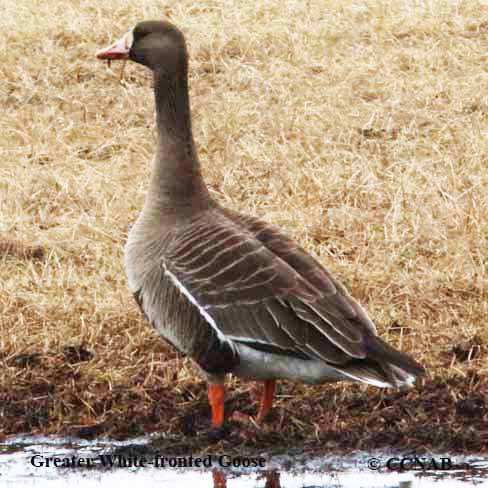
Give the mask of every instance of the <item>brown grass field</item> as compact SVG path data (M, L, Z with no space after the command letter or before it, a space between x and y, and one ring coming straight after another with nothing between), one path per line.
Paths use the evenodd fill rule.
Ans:
M0 24L0 437L21 432L130 436L152 431L171 434L166 448L175 451L299 446L307 451L346 448L446 449L461 452L488 450L488 190L488 6L476 1L258 1L218 0L163 2L152 0L75 1L3 0ZM128 290L122 264L123 247L128 230L143 203L154 146L154 112L150 73L138 65L102 64L93 53L133 26L138 20L168 17L186 33L191 57L190 80L195 136L206 178L216 198L235 209L261 217L283 228L333 272L368 310L383 337L424 364L430 375L410 391L389 391L350 383L316 387L281 383L273 413L262 430L230 423L222 436L206 432L210 418L205 386L190 361L167 348L143 319ZM238 409L253 413L252 386L230 378L227 411Z

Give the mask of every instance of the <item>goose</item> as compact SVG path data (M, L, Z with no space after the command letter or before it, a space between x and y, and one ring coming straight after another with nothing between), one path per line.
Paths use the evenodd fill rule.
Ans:
M147 66L153 73L157 132L157 146L148 189L142 210L131 229L125 246L124 263L129 287L146 319L168 343L195 362L207 383L212 426L219 429L224 423L225 378L229 373L246 381L255 381L264 383L256 423L261 423L271 409L277 380L284 380L307 384L318 384L348 380L384 387L411 386L426 370L414 359L389 345L377 335L376 327L365 311L340 283L313 257L280 230L259 219L224 207L211 196L202 176L201 167L193 137L188 86L188 55L184 34L168 21L142 21L111 45L97 52L96 57L102 60L129 60Z

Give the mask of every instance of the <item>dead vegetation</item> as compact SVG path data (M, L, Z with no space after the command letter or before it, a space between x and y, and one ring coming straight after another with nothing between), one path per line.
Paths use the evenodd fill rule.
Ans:
M40 259L44 258L45 254L44 249L40 246L31 245L27 246L18 241L6 240L0 240L0 256L6 256L10 255L21 259Z
M488 117L488 8L480 2L282 2L126 2L40 2L7 0L2 7L0 47L0 240L21 243L23 247L0 245L0 435L24 431L127 436L153 430L179 435L181 448L206 449L208 445L303 445L309 448L429 447L478 451L488 446L487 363ZM94 58L94 52L140 20L167 16L187 34L191 57L191 87L195 135L207 181L216 197L227 205L264 218L282 227L322 261L368 309L384 338L412 354L428 367L431 377L410 392L385 392L352 384L317 387L282 385L274 413L263 432L231 428L225 442L197 435L209 420L205 391L189 362L166 348L145 323L128 292L122 267L122 249L126 233L143 202L153 148L153 101L148 71L129 63L120 82L120 64L109 69ZM249 385L230 381L229 409L248 409ZM30 259L26 249L42 249L42 259Z

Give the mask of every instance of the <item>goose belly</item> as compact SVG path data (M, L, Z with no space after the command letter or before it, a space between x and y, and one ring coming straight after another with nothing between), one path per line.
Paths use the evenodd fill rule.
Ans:
M173 287L164 276L161 253L161 240L152 238L146 230L141 215L134 225L129 234L124 253L124 266L130 291L134 294L146 318L161 336L181 352L188 354L191 347L186 336L188 332L184 322L186 318L181 304L176 303Z
M202 313L198 306L193 303L177 285L170 272L165 272L162 259L153 259L151 263L147 258L148 253L143 253L134 250L134 244L126 245L125 265L130 287L147 319L161 336L179 351L189 356L206 372L219 375L231 371L238 360L233 344L220 334ZM146 256L145 261L140 255Z
M157 267L151 272L146 273L143 280L138 280L137 284L141 286L137 292L141 307L147 319L161 336L175 347L180 352L193 356L199 356L198 345L200 340L211 339L201 337L205 331L205 327L202 331L202 324L197 310L191 306L167 277L162 270Z
M237 349L240 361L232 373L236 376L248 380L286 379L291 381L309 384L318 384L339 381L346 379L347 377L339 371L323 361L317 360L308 360L270 353L254 349L244 344L236 344Z

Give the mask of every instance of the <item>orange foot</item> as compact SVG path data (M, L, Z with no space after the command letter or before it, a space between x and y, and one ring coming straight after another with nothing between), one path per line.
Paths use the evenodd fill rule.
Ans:
M236 421L244 423L261 424L264 420L272 406L273 399L276 385L276 380L265 380L264 383L264 387L261 398L259 410L257 416L254 418L242 412L237 411L232 414L231 418Z

